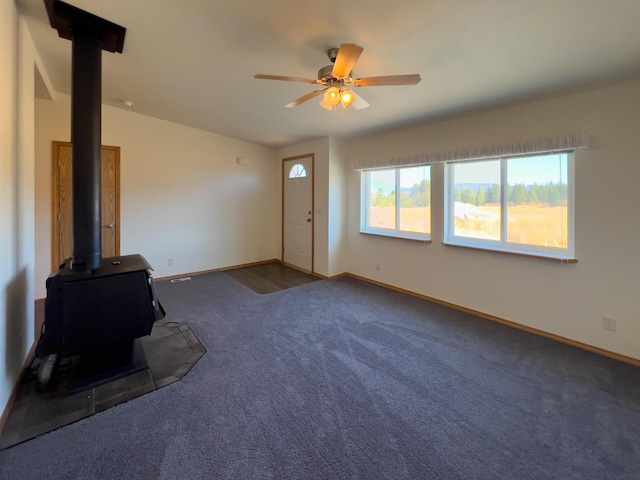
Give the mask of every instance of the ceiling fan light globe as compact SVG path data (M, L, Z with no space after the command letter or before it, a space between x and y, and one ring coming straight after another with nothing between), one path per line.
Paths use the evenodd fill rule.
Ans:
M332 106L336 106L337 105L341 102L341 98L340 91L337 87L330 87L326 92L324 96L324 101L328 104Z
M344 109L346 109L354 102L356 98L352 91L348 89L347 89L342 92L341 97L341 101Z
M327 104L324 100L324 97L323 100L320 101L319 104L321 107L326 109L327 110L332 111L334 107L331 105Z

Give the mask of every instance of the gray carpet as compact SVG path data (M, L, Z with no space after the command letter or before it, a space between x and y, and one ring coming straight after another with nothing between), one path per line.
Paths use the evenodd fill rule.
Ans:
M171 321L188 322L208 351L182 381L0 453L0 479L381 479L640 479L640 369L350 278L317 282L268 295L257 295L222 272L194 277L191 282L157 284L158 293Z

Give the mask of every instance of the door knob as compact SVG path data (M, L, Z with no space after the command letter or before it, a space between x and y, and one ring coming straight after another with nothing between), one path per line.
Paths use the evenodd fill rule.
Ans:
M112 229L113 229L114 225L112 224L106 224L108 225L104 225L103 228Z

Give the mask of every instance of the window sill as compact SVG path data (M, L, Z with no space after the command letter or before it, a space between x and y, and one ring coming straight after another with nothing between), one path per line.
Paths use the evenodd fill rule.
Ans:
M505 250L482 245L476 245L462 244L443 242L443 245L450 247L462 248L466 249L486 251L497 253L522 257L537 258L543 260L561 263L578 263L577 259L573 257L549 254L538 252L533 252L521 250L522 251L512 250Z
M382 232L362 231L361 229L360 234L376 236L380 237L393 238L404 240L408 240L413 241L424 243L432 243L431 238L425 237L422 238L417 236L407 235L403 235L400 233L395 232L391 233Z

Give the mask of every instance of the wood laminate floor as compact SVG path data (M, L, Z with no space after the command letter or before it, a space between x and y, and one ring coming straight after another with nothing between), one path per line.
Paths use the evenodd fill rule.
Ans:
M225 273L233 278L237 281L259 294L267 294L302 285L320 280L321 279L286 266L278 262L271 263L241 268L226 271Z

